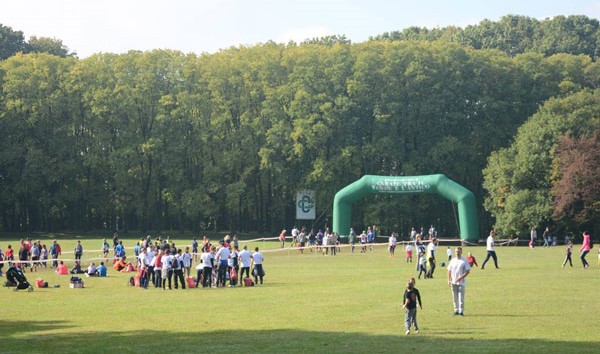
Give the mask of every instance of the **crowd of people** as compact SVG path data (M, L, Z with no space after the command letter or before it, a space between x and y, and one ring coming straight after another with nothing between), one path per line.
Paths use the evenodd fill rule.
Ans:
M115 271L123 272L136 271L135 281L143 288L153 287L165 289L186 289L186 287L232 287L244 285L249 286L263 283L265 273L263 267L264 257L257 246L252 254L245 245L240 249L238 237L236 233L232 238L228 234L216 244L212 244L209 238L205 236L200 245L195 237L191 246L179 248L171 240L158 238L153 243L149 236L134 246L135 262L126 262L127 257L124 249L115 245L115 259L119 260L114 264ZM192 274L192 267L195 263L196 273ZM250 273L251 267L252 272L253 282ZM243 279L242 283L237 279Z

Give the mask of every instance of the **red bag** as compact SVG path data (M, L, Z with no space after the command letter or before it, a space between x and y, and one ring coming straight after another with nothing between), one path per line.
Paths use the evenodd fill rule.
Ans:
M246 278L244 278L244 286L254 286L254 283L252 279L248 277Z
M231 268L230 273L230 280L233 281L237 281L238 277L237 272L235 268Z
M195 288L196 287L196 283L195 278L191 277L188 277L187 280L187 284L189 289Z

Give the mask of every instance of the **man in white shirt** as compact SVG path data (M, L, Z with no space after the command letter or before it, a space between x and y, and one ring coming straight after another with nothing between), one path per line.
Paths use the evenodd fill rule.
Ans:
M228 269L228 260L231 253L229 248L224 245L222 245L217 252L216 259L218 266L217 271L218 269L217 282L217 287L224 287L226 284L226 276Z
M448 285L451 287L453 295L454 311L454 315L464 316L465 288L466 282L465 278L469 275L471 268L466 258L462 257L462 247L457 247L455 250L455 257L450 262L448 266Z
M300 232L298 228L295 225L292 229L291 233L292 235L292 240L291 245L292 247L296 245L298 241L298 237Z
M203 252L201 256L201 261L203 265L203 287L212 287L212 270L214 263L214 246L210 246L209 250L203 248Z
M395 250L397 243L397 239L394 232L393 234L389 237L388 244L388 248L390 259L394 259Z
M264 260L264 256L259 251L259 247L255 247L255 251L252 255L252 262L254 266L253 273L255 279L255 283L258 284L258 279L260 279L260 283L262 286L263 282L263 278L265 274L262 265Z
M170 290L172 289L171 284L173 272L171 263L172 261L172 256L169 249L166 249L164 254L163 254L161 259L162 267L162 284L163 290L166 290L167 281L168 279L168 289Z
M243 245L243 249L239 254L239 259L241 266L241 272L239 277L240 279L244 279L244 272L246 275L246 277L250 277L250 272L252 253L247 249L247 245Z
M148 246L147 249L146 253L145 262L147 268L148 278L151 282L153 284L155 284L155 277L153 259L154 261L155 254L154 250L152 246Z
M493 260L496 268L498 268L497 256L494 249L494 240L495 232L496 231L492 230L489 235L486 241L486 246L487 254L485 259L483 263L482 264L481 269L484 270L485 265L491 257Z

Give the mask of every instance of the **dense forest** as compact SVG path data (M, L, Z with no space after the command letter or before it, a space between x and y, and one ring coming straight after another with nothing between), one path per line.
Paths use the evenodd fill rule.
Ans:
M332 199L337 191L364 175L420 175L442 173L473 191L479 201L481 232L495 226L502 235L524 235L531 226L553 225L566 231L586 227L599 230L600 199L597 176L600 157L597 150L600 125L600 66L596 60L599 39L599 21L582 16L558 17L541 21L521 16L505 16L500 22L482 21L477 27L432 29L416 28L376 36L363 43L352 43L341 36L312 39L301 43L268 43L224 49L214 54L186 54L173 50L131 51L125 54L102 53L81 60L57 39L34 38L25 43L21 33L0 25L0 214L0 229L9 231L118 229L151 231L222 230L273 232L296 224L294 198L299 189L315 189L318 219L313 226L330 225ZM458 235L454 205L440 197L427 195L391 196L379 195L364 200L352 210L357 229L372 223L404 234L413 226L435 224L445 237ZM574 155L586 157L574 165ZM314 221L301 221L310 227Z

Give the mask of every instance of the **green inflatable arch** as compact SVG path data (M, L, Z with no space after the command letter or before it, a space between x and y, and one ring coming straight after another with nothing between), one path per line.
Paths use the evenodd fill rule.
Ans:
M448 178L442 174L405 177L366 175L336 193L333 206L333 231L341 235L347 235L351 226L352 203L369 195L378 193L397 194L435 193L457 204L459 216L460 239L471 242L479 242L477 211L474 196L472 192Z

